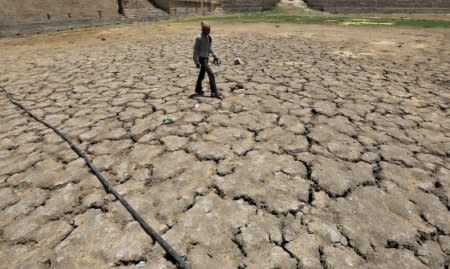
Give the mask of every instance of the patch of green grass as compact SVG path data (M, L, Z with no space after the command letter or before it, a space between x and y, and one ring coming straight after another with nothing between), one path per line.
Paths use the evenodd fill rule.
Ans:
M438 20L415 19L403 18L366 18L362 17L354 18L349 15L345 16L338 15L324 14L317 12L305 12L304 10L296 9L287 9L282 7L278 7L271 11L223 15L195 17L183 19L183 21L199 21L203 20L221 22L230 22L253 23L259 22L274 23L285 23L308 24L320 24L355 25L374 25L397 26L405 26L431 28L450 28L450 21Z

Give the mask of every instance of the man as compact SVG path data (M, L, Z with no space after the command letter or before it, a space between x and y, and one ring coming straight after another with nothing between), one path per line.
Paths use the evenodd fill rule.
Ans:
M219 96L216 85L215 81L215 77L208 63L209 58L209 54L212 54L214 58L214 61L219 61L213 50L211 45L212 41L210 34L211 29L209 25L205 24L202 21L201 25L202 31L200 36L196 37L195 42L193 49L193 60L197 68L200 68L200 70L196 85L195 92L196 95L203 95L202 82L205 76L205 72L208 74L210 86L211 93L211 97L219 98Z

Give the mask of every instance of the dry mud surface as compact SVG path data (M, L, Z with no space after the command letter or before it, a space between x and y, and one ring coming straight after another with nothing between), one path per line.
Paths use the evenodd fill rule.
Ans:
M258 24L213 26L214 45L223 62L220 67L213 66L224 99L201 98L191 99L197 74L191 59L191 51L198 24L161 23L98 28L0 41L0 84L33 112L57 127L82 148L115 187L174 248L185 257L192 268L409 268L448 268L450 249L450 114L450 69L449 30L374 27L314 26ZM0 268L175 268L158 245L151 241L119 203L107 194L85 165L60 138L16 108L1 93L0 103ZM243 65L233 65L234 57L240 57Z

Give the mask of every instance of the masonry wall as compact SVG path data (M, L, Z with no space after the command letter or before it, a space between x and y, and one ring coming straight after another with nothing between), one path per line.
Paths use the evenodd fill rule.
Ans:
M119 14L119 0L0 0L0 37L25 33L32 33L49 30L51 31L69 28L75 26L83 26L96 25L124 20L145 20L166 19L170 16L181 16L189 14L214 13L251 12L274 8L279 0L204 0L204 9L201 9L201 4L200 0L122 0L123 10Z
M179 16L188 15L201 14L205 15L208 14L215 13L220 5L219 1L212 1L204 0L203 9L200 1L172 0L170 4L170 14L173 16Z
M262 11L263 9L263 1L261 0L223 0L221 5L222 9L226 12L249 12Z
M123 13L127 19L140 20L155 20L166 19L170 16L163 10L155 7L152 3L147 0L122 0L123 6Z
M35 23L56 23L76 21L97 20L109 20L119 18L118 9L118 4L117 0L0 0L0 25L11 25Z
M149 1L151 2L157 7L162 9L167 12L169 12L170 8L172 2L176 2L176 0L153 0Z
M278 0L262 0L262 9L265 10L269 10L275 8L280 1Z
M204 0L204 5L202 10L201 5L201 0L194 1L188 0L152 0L163 5L165 4L170 6L170 14L176 16L180 15L193 14L223 13L244 12L252 12L266 10L274 8L280 0Z
M413 13L417 12L428 13L445 13L450 12L450 0L305 0L309 6L315 9L336 13L369 12L394 13L395 12L409 12Z

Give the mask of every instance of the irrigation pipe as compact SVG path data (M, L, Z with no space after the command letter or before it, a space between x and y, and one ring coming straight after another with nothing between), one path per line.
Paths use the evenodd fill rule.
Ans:
M34 114L21 104L13 99L7 90L0 86L0 91L4 92L9 101L13 104L18 107L31 117L48 128L52 130L67 143L76 154L84 160L86 164L95 175L103 186L106 191L114 195L140 225L149 236L159 243L169 256L173 258L181 269L191 269L180 255L158 234L155 230L151 228L134 208L110 185L106 179L93 164L82 150L74 144L59 130L39 117Z

